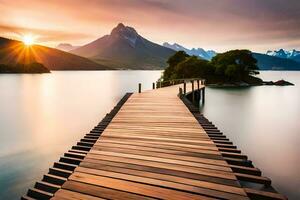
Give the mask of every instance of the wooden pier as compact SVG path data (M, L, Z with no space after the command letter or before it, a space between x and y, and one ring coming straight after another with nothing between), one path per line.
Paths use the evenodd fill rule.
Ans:
M126 95L120 102L100 123L57 162L53 166L41 181L37 182L22 199L45 199L62 200L75 199L79 200L114 199L168 199L172 200L209 199L287 199L272 188L270 179L261 176L260 170L254 167L247 157L240 152L229 140L186 99L184 94L178 95L180 86L182 91L183 85L174 85L172 86ZM186 93L192 89L192 84L185 84ZM247 183L256 184L256 188L247 186ZM199 89L205 88L203 85L198 85Z

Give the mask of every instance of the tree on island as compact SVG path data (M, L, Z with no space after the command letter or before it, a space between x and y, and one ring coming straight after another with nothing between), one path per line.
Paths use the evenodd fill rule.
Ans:
M258 74L257 60L253 57L251 52L247 50L233 50L218 55L214 57L211 61L204 60L196 56L190 56L185 53L186 52L180 51L177 52L171 57L167 61L169 65L166 69L163 75L163 80L168 80L186 78L205 78L208 84L238 83L243 82L251 84L262 84L262 80L253 76L254 75Z
M165 69L164 74L164 79L168 80L177 78L176 77L176 73L174 73L175 69L175 68L179 63L184 61L188 58L190 57L186 52L182 51L179 51L174 54L174 55L169 58L167 62L169 66Z
M249 76L258 74L257 60L253 57L251 51L247 50L233 50L221 54L217 54L211 61L211 65L215 66L215 70L216 74L226 78L230 81L242 81Z

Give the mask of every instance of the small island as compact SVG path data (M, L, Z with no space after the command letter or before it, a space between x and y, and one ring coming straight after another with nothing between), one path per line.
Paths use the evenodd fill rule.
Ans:
M28 73L32 74L39 73L50 73L50 70L43 65L44 64L33 62L35 63L23 64L20 63L16 64L0 64L0 73Z
M275 82L266 82L255 76L259 74L257 62L250 50L232 50L224 53L218 54L209 61L200 58L196 56L191 56L183 51L179 51L169 58L167 62L168 66L165 70L162 77L163 81L167 81L177 79L202 78L206 80L206 85L213 86L231 87L269 85L293 85L286 81L282 80Z

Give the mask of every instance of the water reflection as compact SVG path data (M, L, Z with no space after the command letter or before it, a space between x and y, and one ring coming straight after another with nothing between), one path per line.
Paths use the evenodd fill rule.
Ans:
M264 86L241 89L217 89L207 88L206 102L204 110L204 114L211 120L253 161L255 165L265 172L264 175L271 178L275 187L281 192L289 197L289 199L300 199L300 172L299 168L300 162L300 122L300 72L262 72L261 76L266 80L278 80L283 78L297 85L293 87Z
M48 168L55 161L86 133L96 125L113 107L126 92L137 91L138 83L142 83L144 89L151 89L152 83L160 77L161 71L77 71L59 72L60 71L49 74L35 75L0 75L0 97L1 101L0 108L0 125L1 129L0 138L0 199L19 199L20 195L24 194L27 188L33 184L37 180L41 179L42 174L46 173Z
M95 72L55 72L51 74L35 75L0 75L0 125L1 129L0 138L0 199L18 199L26 190L30 186L44 174L49 166L55 161L97 123L117 102L123 96L125 92L137 90L138 83L141 82L143 89L151 89L153 81L158 79L161 72L157 71L99 71ZM268 80L276 80L283 77L287 80L295 83L296 87L255 87L243 89L207 89L204 113L211 120L246 154L254 161L255 165L262 169L266 176L271 178L275 187L281 192L287 195L292 199L299 199L300 177L299 168L300 162L299 151L300 141L300 72L265 72L261 74Z

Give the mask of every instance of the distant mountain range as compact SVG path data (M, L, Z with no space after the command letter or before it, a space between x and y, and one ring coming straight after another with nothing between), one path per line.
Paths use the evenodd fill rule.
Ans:
M258 63L258 66L260 70L300 70L300 62L287 58L283 58L272 56L270 56L265 54L253 53L253 56L257 59Z
M42 63L46 67L51 70L99 70L110 69L103 65L94 62L88 59L62 51L55 49L43 46L37 45L33 45L29 47L25 47L23 43L19 41L7 39L0 36L0 64L13 65L19 63L26 64L34 62Z
M294 60L298 62L300 62L300 51L294 49L290 51L282 49L277 50L271 51L270 50L266 53L267 55L281 58L286 58Z
M187 54L197 56L202 58L206 60L211 60L217 53L215 51L211 50L206 51L202 48L195 48L189 49L182 46L176 43L172 44L166 42L162 44L164 45L163 46L174 50L177 51L185 51Z
M299 60L300 52L295 50L289 52L284 50L281 50L277 51L268 51L267 54L262 54L253 52L253 56L257 59L258 63L258 66L260 70L300 70L300 62L296 62ZM165 43L163 45L176 51L184 51L188 54L197 56L207 60L211 60L217 53L216 52L212 50L206 51L204 49L200 48L194 48L190 49L186 48L183 46L176 43L173 44Z
M88 44L78 47L66 43L58 45L56 49L39 45L35 45L26 48L22 42L8 39L0 37L0 64L11 64L37 62L41 63L50 70L94 70L117 69L164 69L167 65L166 60L178 50L186 51L188 54L198 56L204 59L209 60L217 54L214 50L207 51L201 48L195 48L189 49L177 44L164 43L162 46L152 42L139 35L135 29L124 25L120 23L113 29L109 35L106 35ZM261 70L300 70L300 52L295 50L288 51L281 49L277 51L269 51L265 54L252 53L258 61L258 65Z
M88 58L98 63L120 69L163 69L167 66L166 62L169 57L175 53L175 51L152 42L139 35L135 29L131 27L126 26L121 23L113 29L109 35L106 35L94 41L76 49L69 51L71 53Z
M79 46L74 46L68 43L62 43L58 45L57 44L56 49L57 49L68 52L75 49L81 47Z

